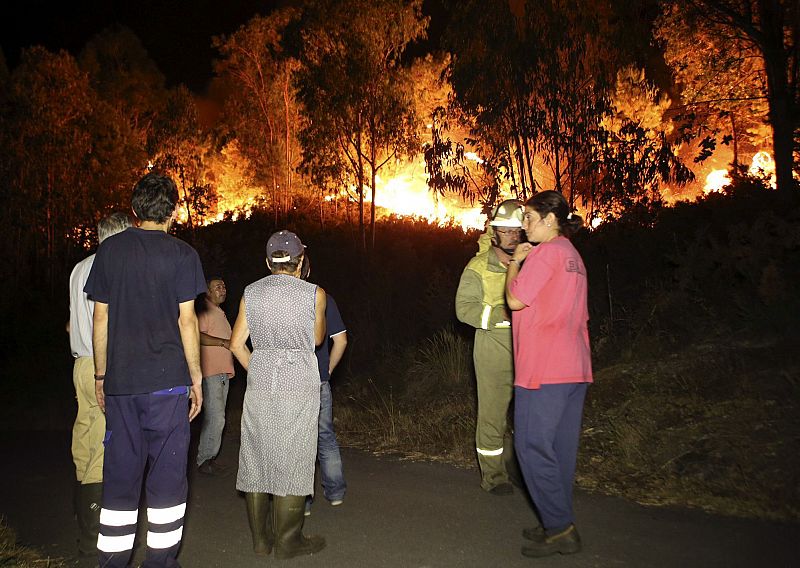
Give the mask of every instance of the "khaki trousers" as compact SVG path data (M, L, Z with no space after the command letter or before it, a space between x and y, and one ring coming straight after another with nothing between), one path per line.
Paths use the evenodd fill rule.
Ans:
M82 484L102 483L103 473L104 447L103 443L106 429L105 417L97 402L95 391L94 370L93 357L80 357L75 360L73 371L73 379L78 405L78 409L72 432L72 443L71 447L73 459L76 469L76 478Z

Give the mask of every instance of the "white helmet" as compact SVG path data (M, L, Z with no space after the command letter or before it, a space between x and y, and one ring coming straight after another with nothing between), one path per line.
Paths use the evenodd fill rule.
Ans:
M522 202L516 199L510 199L504 201L497 206L493 212L490 226L497 227L522 228L522 224L524 209Z

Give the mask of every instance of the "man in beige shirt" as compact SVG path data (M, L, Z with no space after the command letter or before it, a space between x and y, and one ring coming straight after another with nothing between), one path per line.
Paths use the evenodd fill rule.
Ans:
M215 276L207 279L208 289L202 298L198 299L196 307L200 332L200 355L203 378L204 416L197 457L197 462L200 473L213 476L225 473L225 468L215 461L221 445L222 434L225 424L225 412L230 380L234 375L233 357L229 349L229 342L231 335L231 327L224 312L219 306L226 300L226 287L222 278Z

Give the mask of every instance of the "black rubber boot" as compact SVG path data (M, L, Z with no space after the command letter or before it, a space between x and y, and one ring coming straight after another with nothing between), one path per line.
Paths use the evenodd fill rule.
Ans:
M79 489L78 494L78 499L77 516L79 529L78 552L80 556L96 556L102 495L102 483L95 483L91 484L82 484Z
M269 555L273 546L273 538L271 527L268 527L269 511L269 493L245 493L245 497L249 524L253 541L253 548L255 553L261 555Z
M313 554L323 549L326 545L325 538L318 536L303 536L302 531L304 520L305 502L306 496L274 496L275 556L280 559L286 559L298 556Z

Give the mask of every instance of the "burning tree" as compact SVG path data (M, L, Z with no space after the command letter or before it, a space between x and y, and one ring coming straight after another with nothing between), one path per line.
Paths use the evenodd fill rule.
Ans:
M164 172L174 178L181 194L181 200L187 223L192 231L207 216L216 199L216 195L211 184L207 180L208 168L206 164L211 145L209 134L200 126L196 103L194 98L187 88L181 85L165 97L165 109L155 119L148 149L154 169Z
M795 184L792 177L794 154L800 141L800 66L798 62L798 43L800 39L800 4L794 0L664 0L664 17L659 24L659 36L665 44L668 61L685 87L684 96L686 102L692 109L705 106L720 113L731 121L731 137L734 144L734 162L738 160L737 143L749 116L764 116L759 104L766 100L768 121L772 129L777 189L788 193Z
M471 127L472 139L468 141L486 161L481 166L495 176L495 182L483 188L480 196L484 202L496 198L498 186L504 181L510 182L512 192L524 198L543 186L564 192L571 205L606 211L646 200L648 196L659 198L658 186L661 181L685 182L691 177L676 160L669 140L664 134L643 125L640 118L632 115L623 120L610 120L620 114L615 94L618 71L641 58L642 45L647 45L649 27L634 35L626 23L640 15L626 3L567 0L495 1L487 11L485 1L460 4L445 38L453 57L448 74L454 90L453 110ZM462 192L466 186L462 173L443 170L441 160L460 161L447 143L441 144L442 133L434 129L434 139L426 156L432 184L448 184Z
M228 138L236 138L238 146L252 168L251 175L258 182L270 188L276 224L280 213L286 215L291 205L297 149L296 134L300 120L290 76L298 63L283 48L283 35L287 27L299 14L290 8L274 12L266 17L256 16L231 36L215 38L213 43L223 56L216 66L217 75L227 83L224 120L228 129Z
M375 202L376 178L380 169L392 158L412 154L418 147L413 109L413 100L402 58L407 44L426 35L427 19L421 15L422 0L349 0L345 2L328 1L308 3L296 34L299 44L301 65L293 77L306 118L299 135L303 150L302 167L318 184L339 184L354 181L359 204L359 226L362 245L366 249L366 234L364 216L364 192L367 178L371 189L370 228L373 247L375 236Z

